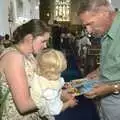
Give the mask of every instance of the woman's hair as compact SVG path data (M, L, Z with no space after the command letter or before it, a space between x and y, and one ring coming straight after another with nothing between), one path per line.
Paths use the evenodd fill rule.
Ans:
M13 33L13 39L15 44L16 44L22 41L26 35L31 34L33 35L33 37L39 36L40 34L40 36L44 35L45 32L50 32L50 28L42 21L38 19L33 19L31 20L26 23L21 25L22 26L17 27L15 31Z
M103 6L110 5L110 2L107 0L79 0L79 7L78 14L79 16L82 12L83 13L87 11L94 10L94 12L96 8L100 6Z
M57 50L51 49L50 48L48 49L43 50L40 54L37 55L38 66L38 70L37 73L42 76L48 79L53 80L57 80L60 76L62 71L63 72L67 67L67 62L65 57L63 53Z

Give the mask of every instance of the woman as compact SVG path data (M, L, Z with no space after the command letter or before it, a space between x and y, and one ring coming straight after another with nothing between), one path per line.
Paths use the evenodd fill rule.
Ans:
M1 78L0 83L1 81L2 94L4 95L9 88L9 92L5 101L5 103L2 116L2 120L41 120L37 111L38 109L32 99L30 93L29 88L31 87L32 83L32 72L33 74L35 67L36 69L36 62L32 54L36 54L41 50L47 47L46 45L48 41L49 37L49 29L46 25L46 24L39 20L35 19L34 19L18 27L13 33L13 37L15 45L4 50L0 57L0 68Z

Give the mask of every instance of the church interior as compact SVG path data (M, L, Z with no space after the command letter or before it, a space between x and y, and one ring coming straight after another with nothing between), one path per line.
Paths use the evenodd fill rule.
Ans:
M67 59L67 68L62 74L66 82L70 82L71 80L78 79L86 77L86 75L96 69L100 64L100 49L101 51L100 39L97 39L93 38L85 33L84 29L81 24L77 15L77 12L79 0L0 0L0 19L1 17L0 24L0 53L4 49L11 45L12 37L12 33L16 27L30 20L31 19L39 19L45 21L51 28L51 33L50 40L48 44L48 48L53 48L59 50L63 52ZM56 120L100 120L99 116L97 112L97 108L95 102L86 98L82 95L78 96L77 95L78 102L78 106L69 109L63 112L56 116L55 117ZM113 0L113 5L114 4L115 8L119 7L117 3Z

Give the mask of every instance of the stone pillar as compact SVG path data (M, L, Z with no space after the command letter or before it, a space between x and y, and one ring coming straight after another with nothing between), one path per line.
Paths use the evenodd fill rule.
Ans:
M5 35L6 33L9 34L9 28L8 15L8 3L9 5L8 0L0 0L0 35Z

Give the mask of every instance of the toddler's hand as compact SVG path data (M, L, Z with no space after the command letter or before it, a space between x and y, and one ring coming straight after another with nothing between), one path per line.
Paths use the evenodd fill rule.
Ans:
M63 88L66 89L70 88L71 87L72 87L70 82L67 82L65 83Z
M73 107L77 105L78 104L78 100L74 98L73 98L68 101L69 107Z
M72 92L71 94L68 89L63 89L62 92L61 98L63 101L64 102L65 102L71 99L71 98L75 98L75 96Z

